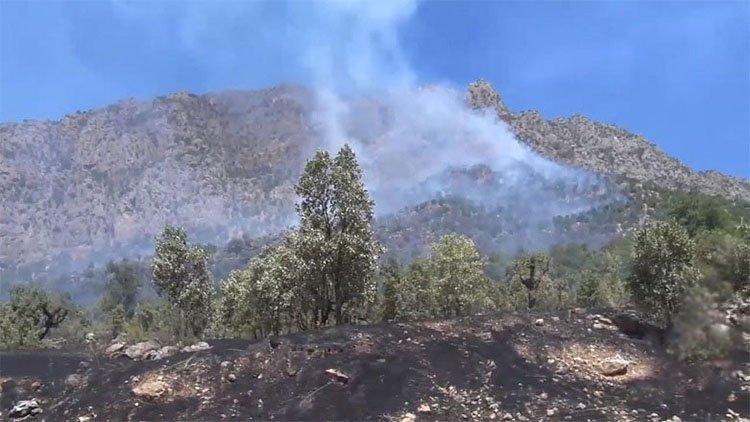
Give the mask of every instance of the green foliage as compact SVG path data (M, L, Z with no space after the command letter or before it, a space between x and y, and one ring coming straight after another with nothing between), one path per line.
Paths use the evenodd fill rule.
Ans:
M434 278L440 315L444 317L462 316L492 308L494 304L490 300L489 296L491 285L484 273L484 263L481 255L471 239L463 236L453 234L444 236L433 246L429 262L431 274Z
M686 293L694 286L700 275L694 264L695 246L686 229L675 222L653 222L636 231L632 262L632 272L626 281L633 298L641 307L658 321L671 326L674 315L679 311Z
M126 312L122 304L118 304L115 308L111 310L110 315L110 321L112 337L114 338L118 336L123 330L126 320Z
M687 229L690 235L694 236L702 231L726 230L730 225L731 217L727 205L727 200L725 199L703 195L696 195L684 193L673 193L670 197L667 207L667 216L675 220Z
M623 307L629 302L629 298L622 272L622 263L621 258L617 255L608 251L595 254L595 261L591 268L584 269L581 274L581 282L577 290L577 302L581 305L591 307L609 307L618 308Z
M384 306L384 319L416 320L439 317L444 318L468 315L493 309L498 306L499 294L497 285L489 280L484 272L485 263L473 242L465 236L455 235L446 235L432 246L430 258L417 258L406 272L402 272L395 264L391 264L386 271Z
M232 272L221 286L221 297L218 302L220 323L214 329L225 334L260 337L292 330L323 327L333 322L338 325L364 318L375 301L376 291L376 262L384 251L373 235L372 222L374 205L363 185L361 171L351 150L346 144L333 160L325 151L320 151L308 162L296 188L301 201L296 205L301 227L289 234L280 246L266 251L254 259L246 270Z
M0 348L37 347L42 344L42 335L47 335L49 330L57 330L65 321L69 323L73 316L78 317L77 325L81 325L83 317L82 313L75 312L68 318L71 311L77 311L67 298L53 294L41 287L33 285L13 285L9 291L9 301L0 305ZM80 341L81 333L68 333L66 335L76 335ZM54 318L49 318L49 313Z
M118 307L122 308L124 318L129 320L133 316L139 297L139 290L143 283L134 264L124 260L118 263L112 261L107 264L105 269L106 279L103 296L100 303L100 309L106 313L112 312Z
M186 233L180 228L172 226L167 226L160 237L156 241L156 250L152 266L152 279L157 292L167 300L174 308L176 323L174 328L177 335L183 338L190 335L200 336L208 325L213 292L208 266L208 254L201 247L188 245Z
M304 267L301 273L302 293L311 307L308 311L308 321L301 320L302 324L314 327L326 326L332 314L336 325L350 322L374 301L376 292L375 275L377 259L385 251L374 238L372 224L374 204L361 181L361 172L353 152L348 145L344 145L332 161L327 152L320 151L308 162L296 188L296 193L302 198L296 209L300 218L300 225L293 249Z

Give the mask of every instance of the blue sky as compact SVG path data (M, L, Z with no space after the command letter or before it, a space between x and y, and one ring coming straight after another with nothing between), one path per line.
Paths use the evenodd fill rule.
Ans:
M713 169L750 178L750 2L681 2L443 1L379 0L375 3L342 4L323 9L311 1L272 2L219 0L214 2L42 1L0 0L0 122L32 118L58 118L66 113L102 106L125 97L146 98L180 90L202 93L229 88L258 88L286 81L374 88L397 83L445 82L460 87L479 77L492 81L511 110L537 109L547 118L581 113L596 120L612 122L644 136L697 170Z

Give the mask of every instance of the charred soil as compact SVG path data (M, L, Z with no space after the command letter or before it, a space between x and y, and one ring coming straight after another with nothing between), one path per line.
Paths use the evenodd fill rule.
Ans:
M145 361L106 357L99 353L56 350L0 353L1 411L4 419L17 401L35 399L42 411L32 419L50 421L303 420L395 420L399 421L444 420L651 420L714 421L750 416L750 394L747 383L748 351L738 349L726 360L686 364L668 357L652 337L634 338L621 333L609 312L565 312L553 313L535 312L472 317L451 320L341 327L256 341L224 340L209 341L211 349L192 353L182 352L161 360ZM611 371L617 375L604 375L606 365L624 365Z

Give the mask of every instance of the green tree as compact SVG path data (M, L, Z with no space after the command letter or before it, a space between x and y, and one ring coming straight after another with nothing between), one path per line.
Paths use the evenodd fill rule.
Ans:
M453 234L442 237L432 248L429 265L437 292L437 300L441 316L450 317L467 315L492 308L490 291L491 287L490 282L484 273L485 264L479 251L472 240L464 236Z
M396 259L391 259L383 268L381 273L383 281L382 298L382 306L380 318L382 320L388 320L395 319L398 313L397 304L397 298L399 286L402 282L404 275L400 265Z
M699 271L694 266L695 244L684 227L674 222L654 222L643 227L636 231L632 262L632 271L626 282L633 298L643 309L668 327L672 326L673 316L678 312L686 294L695 284L700 275Z
M66 319L70 306L61 298L51 294L44 288L32 285L13 285L9 291L9 302L0 305L0 346L5 348L38 346L43 338L47 336L51 329L56 328Z
M143 283L134 264L124 260L118 263L110 261L105 267L106 280L103 297L100 303L100 308L105 312L110 313L116 308L121 305L123 309L123 317L128 320L132 318L139 298L139 290Z
M208 266L208 253L199 247L189 245L184 230L173 226L166 226L163 232L156 240L156 251L152 265L152 279L157 293L166 298L174 308L176 316L175 333L179 336L184 337L188 335L200 336L206 328L209 321L210 310L213 287L211 283Z
M384 250L374 238L372 226L374 204L363 184L361 172L352 149L346 144L332 161L327 152L320 151L308 162L296 188L296 192L301 199L297 206L300 222L295 251L305 268L302 280L304 295L312 306L311 325L317 327L326 325L332 315L336 325L349 322L375 299L376 288L375 281L376 262Z
M726 208L727 201L721 198L702 195L695 195L684 193L677 193L672 195L670 203L667 212L668 216L675 220L686 228L691 237L703 231L723 230L729 228L730 218L730 214Z

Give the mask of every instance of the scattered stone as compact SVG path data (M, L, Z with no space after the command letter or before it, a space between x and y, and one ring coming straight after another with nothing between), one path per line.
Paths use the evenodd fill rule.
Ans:
M682 421L681 418L676 415L674 415L671 419L672 422L680 422Z
M43 412L38 402L34 399L30 400L26 400L20 401L10 410L8 414L9 418L14 419L27 418L25 417L34 416Z
M148 352L145 356L146 359L155 360L159 360L171 356L175 354L180 350L175 346L165 346L160 349Z
M625 360L618 356L614 358L607 359L600 361L600 369L602 374L606 376L616 376L626 374L630 363L629 361Z
M140 360L145 358L146 354L152 351L160 348L160 345L154 341L149 340L149 341L140 342L130 346L125 350L125 355L131 359L136 360Z
M73 388L79 388L83 386L87 383L87 377L80 374L72 374L65 378L64 383L66 387Z
M227 375L227 378L229 382L235 382L236 380L236 375L232 373L231 373Z
M324 372L328 377L333 379L344 384L348 383L349 379L349 377L341 372L337 370L333 369L328 369Z
M183 347L181 350L183 352L191 352L189 353L207 350L211 348L211 347L207 342L203 341L202 341L195 344L188 346Z
M400 422L414 422L416 419L416 415L412 413L406 413L400 420Z
M597 322L592 325L592 328L597 329L603 329L606 327L600 323Z
M559 322L560 320L560 318L556 316L554 316L551 318L553 322Z
M534 323L536 326L540 326L544 325L544 320L540 318L534 321Z
M168 391L168 385L165 381L151 380L146 380L139 383L131 389L132 391L137 397L148 400L155 400L164 396Z
M570 311L574 314L581 314L585 313L585 309L583 308L574 308Z
M503 417L503 420L509 421L507 420L513 420L513 415L510 413L505 413Z
M583 403L580 403L580 402L576 405L576 409L580 410L584 410L586 407L587 406Z
M221 368L224 369L228 369L231 364L231 362L229 361L222 361L220 365Z
M419 405L418 410L417 408L418 413L422 413L424 414L429 413L431 412L431 408L429 404L424 403Z
M31 387L33 391L37 391L41 390L42 386L41 382L38 381L34 381L31 385Z
M85 341L88 343L92 343L96 342L96 336L94 333L90 332L85 335Z
M555 415L557 411L557 408L549 408L551 409L547 409L546 414L549 417L551 417Z

